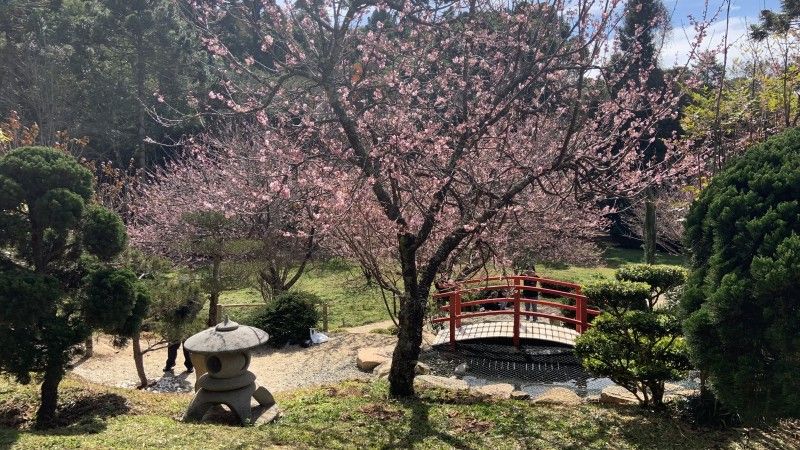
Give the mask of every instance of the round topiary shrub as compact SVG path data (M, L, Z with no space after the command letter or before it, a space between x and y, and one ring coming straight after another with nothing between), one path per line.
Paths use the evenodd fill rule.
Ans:
M604 280L588 284L584 287L583 292L588 298L591 304L595 305L604 311L616 315L620 315L630 310L643 310L647 308L647 300L649 297L651 288L648 284L639 282Z
M800 130L791 130L751 148L717 175L692 206L686 222L686 241L692 252L691 272L680 304L686 317L684 326L693 362L708 375L712 388L722 402L750 421L780 417L800 417L800 279L797 275L800 271Z
M309 339L309 329L315 327L319 319L319 314L315 306L321 302L319 297L311 293L300 291L293 291L280 294L275 299L268 303L262 312L253 316L251 320L253 326L263 329L269 334L269 344L274 347L279 347L291 343L301 343Z
M651 287L651 291L648 297L648 305L650 309L653 309L660 296L683 285L686 280L688 271L684 268L676 265L627 264L617 269L615 276L618 280L623 281L646 283Z
M606 377L628 390L636 396L642 406L663 407L664 385L666 381L682 379L690 368L681 331L680 321L674 316L666 312L638 311L630 311L620 315L603 313L592 323L592 327L576 339L575 353L589 372L597 376Z

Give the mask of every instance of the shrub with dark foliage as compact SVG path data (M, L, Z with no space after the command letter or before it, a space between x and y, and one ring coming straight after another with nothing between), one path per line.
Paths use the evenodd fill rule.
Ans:
M584 290L591 303L599 306L604 312L592 323L592 327L577 339L575 351L588 371L598 376L607 377L634 394L643 406L663 408L664 382L682 378L690 368L679 318L669 309L655 309L657 298L662 294L681 285L686 276L682 267L637 265L622 266L615 274L618 281L610 280L588 285Z
M93 187L92 174L67 153L52 148L24 147L7 152L0 160L0 252L0 351L0 371L13 375L21 383L31 382L31 374L42 375L41 405L37 413L37 424L46 425L53 421L57 403L58 387L75 345L85 340L93 329L103 329L119 335L126 335L139 324L147 306L147 299L132 274L103 265L124 249L126 234L122 221L112 212L92 203Z
M592 327L577 339L575 350L585 368L594 375L606 377L633 393L642 406L663 407L664 381L681 379L691 367L686 354L679 320L671 314L664 312L638 311L630 311L620 315L602 314L592 323Z
M692 206L686 224L686 242L692 253L691 271L681 303L686 318L684 326L693 362L708 374L712 388L720 400L750 422L779 417L800 417L800 262L800 130L791 130L751 148L717 175Z
M621 267L616 271L615 276L618 280L625 281L644 283L650 286L651 290L648 296L648 306L652 311L661 296L681 286L685 283L687 276L687 270L681 266L658 264L628 264Z
M317 296L311 293L300 291L290 291L278 295L275 299L268 303L263 311L252 319L252 325L266 331L270 335L268 343L272 346L278 347L291 343L301 343L309 339L309 329L315 327L319 320L319 314L315 306L322 301Z
M588 298L590 303L598 307L609 314L618 315L622 315L631 310L643 310L647 309L647 300L650 294L651 287L647 283L624 281L604 280L588 284L584 287L583 292Z

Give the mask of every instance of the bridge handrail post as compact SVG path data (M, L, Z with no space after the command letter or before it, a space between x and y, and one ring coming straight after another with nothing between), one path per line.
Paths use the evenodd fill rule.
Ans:
M461 302L461 291L456 291L454 298L455 318L455 323L457 328L461 328L461 315L462 311Z
M576 326L576 331L580 334L586 331L587 327L588 327L586 305L586 297L577 297L576 300L576 319L579 323Z
M457 290L450 295L449 314L449 340L452 351L456 349L456 329L461 327L460 319L461 307L461 292Z
M521 296L520 293L519 278L514 277L514 297L513 295L514 303L513 330L513 343L515 347L520 347L520 300Z

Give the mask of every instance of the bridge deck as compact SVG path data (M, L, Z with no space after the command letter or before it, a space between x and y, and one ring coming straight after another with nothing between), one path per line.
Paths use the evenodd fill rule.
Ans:
M522 321L520 325L520 338L540 340L575 346L575 340L579 334L573 329L547 323ZM456 329L455 339L457 342L470 340L500 338L513 338L513 321L492 321L479 323L465 324ZM444 330L439 331L433 343L433 346L449 344L450 331L446 326Z

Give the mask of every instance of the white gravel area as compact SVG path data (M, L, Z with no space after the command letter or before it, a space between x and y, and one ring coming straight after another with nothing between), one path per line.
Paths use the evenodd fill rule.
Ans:
M293 346L282 349L260 348L253 352L250 370L257 376L258 382L274 392L331 383L349 379L369 379L372 375L359 371L354 364L358 348L384 346L396 343L396 337L379 334L345 333L331 333L329 342L307 348ZM111 347L111 337L101 336L95 339L93 356L77 363L72 372L92 382L113 386L131 388L138 384L131 346L120 349ZM167 390L169 386L180 386L179 391L190 392L196 375L183 372L183 355L179 352L174 376L162 372L166 359L166 347L144 354L145 371L150 381L156 381Z

